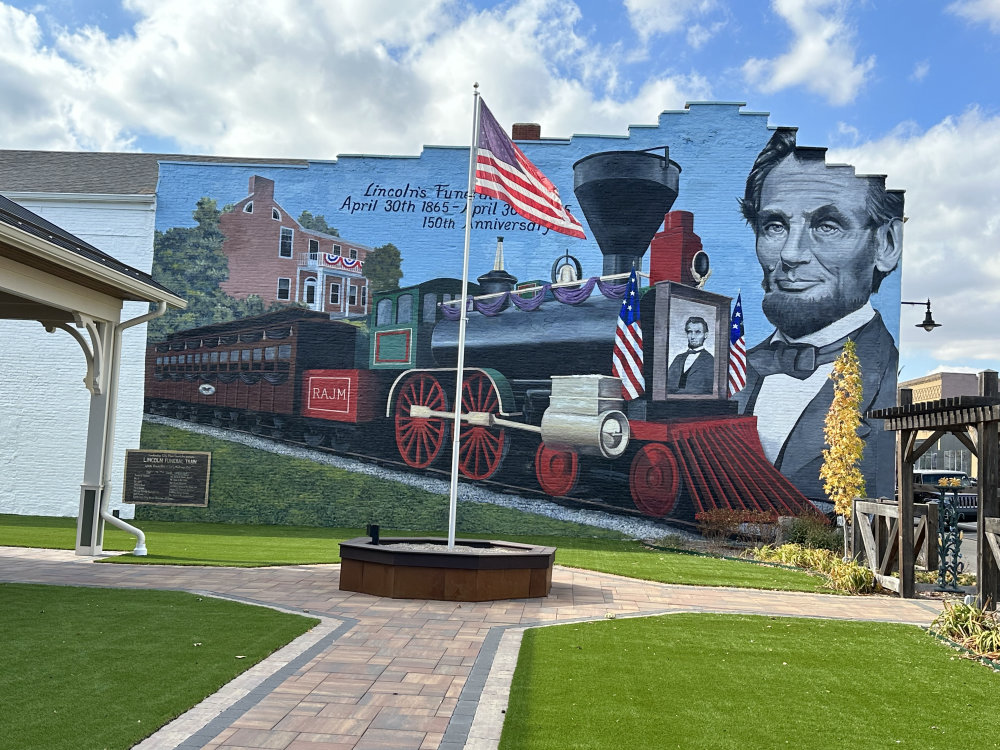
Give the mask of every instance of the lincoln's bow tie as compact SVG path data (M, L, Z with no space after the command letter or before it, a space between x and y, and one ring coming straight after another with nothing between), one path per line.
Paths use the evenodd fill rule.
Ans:
M808 344L789 343L779 339L772 340L768 347L762 347L749 353L749 363L763 377L781 373L803 380L811 376L819 366L835 361L840 354L847 339L822 347L818 347Z

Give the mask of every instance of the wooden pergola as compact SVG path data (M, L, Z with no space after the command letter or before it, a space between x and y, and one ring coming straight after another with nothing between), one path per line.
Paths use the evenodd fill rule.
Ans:
M979 372L979 395L948 398L916 403L912 403L912 389L899 389L899 406L867 412L866 417L884 420L884 429L897 432L898 554L900 581L899 594L910 599L915 596L913 470L915 462L946 433L953 433L978 459L979 521L977 535L977 601L979 606L995 609L1000 588L1000 543L1000 511L998 463L1000 448L1000 396L997 371ZM919 431L931 431L931 435L919 443L917 436Z

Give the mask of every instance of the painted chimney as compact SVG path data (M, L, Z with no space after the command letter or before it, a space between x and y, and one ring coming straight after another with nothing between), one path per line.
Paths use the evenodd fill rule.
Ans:
M249 185L248 187L249 193L255 200L263 202L273 202L274 181L259 175L254 175L249 178Z

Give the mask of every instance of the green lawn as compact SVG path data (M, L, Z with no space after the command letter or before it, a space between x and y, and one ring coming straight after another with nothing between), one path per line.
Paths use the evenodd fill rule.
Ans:
M718 748L748 750L759 748L921 748L1000 748L1000 713L995 711L1000 675L969 661L951 657L951 651L916 627L890 624L746 616L681 614L652 618L613 620L527 630L514 677L500 748L508 750L639 748Z
M361 529L185 523L154 521L135 521L146 532L149 555L142 557L125 556L109 558L110 562L156 564L217 565L248 567L266 565L339 563L339 542L363 534ZM637 541L536 535L504 535L503 539L557 547L556 560L558 564L667 583L807 591L824 591L824 579L804 572L706 556L650 550ZM75 519L0 515L0 545L74 549ZM108 550L131 550L134 546L134 537L107 525L104 548ZM416 533L383 529L383 535ZM494 534L468 535L490 539Z
M552 538L543 543L560 547L555 558L558 564L665 583L712 586L725 586L763 589L825 592L831 593L824 585L826 579L800 570L771 567L734 559L684 553L652 550L638 542L632 541L581 539L563 540Z
M16 749L77 750L84 748L129 748L286 643L310 629L318 620L237 603L175 592L101 589L12 584L0 584L0 631L3 642L0 675L0 704L3 714L0 748Z

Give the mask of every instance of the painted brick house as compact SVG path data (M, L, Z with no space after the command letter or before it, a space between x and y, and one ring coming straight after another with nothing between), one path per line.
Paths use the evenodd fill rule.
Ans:
M248 195L220 217L220 228L225 237L222 249L229 263L229 279L221 284L222 291L233 297L242 298L256 294L268 305L274 302L300 302L312 309L328 312L335 318L367 314L369 296L368 281L362 274L362 266L370 248L341 238L304 228L275 201L273 180L256 175L250 178Z

